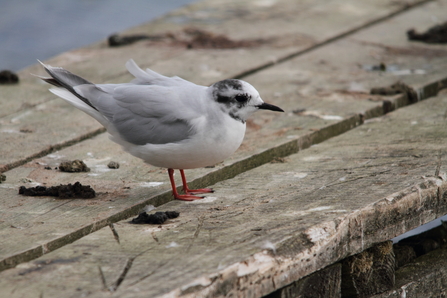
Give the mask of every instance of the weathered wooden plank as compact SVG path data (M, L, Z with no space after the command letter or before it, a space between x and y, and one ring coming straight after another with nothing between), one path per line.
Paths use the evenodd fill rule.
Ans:
M336 298L341 297L341 283L342 279L341 272L342 267L341 263L337 263L314 273L309 276L299 280L264 297L265 298L292 298L296 297L317 298Z
M188 59L196 56L190 50L172 60L178 61L174 65L180 67L188 72L192 71L201 77L209 85L213 76L217 78L219 74L227 72L234 73L234 65L241 62L245 65L251 65L248 69L232 76L240 76L255 69L261 68L298 54L319 44L323 44L346 34L375 23L407 9L425 2L426 1L412 1L405 3L395 3L384 0L380 1L364 1L360 3L355 1L304 1L300 2L290 1L261 2L256 1L215 1L211 9L205 5L193 13L186 7L187 12L180 11L176 14L172 15L171 19L182 27L185 22L190 21L190 25L208 29L217 34L224 34L235 40L244 40L260 38L271 41L260 47L238 50L235 56L233 51L222 50L203 59L200 64L196 64L196 59ZM165 66L170 67L174 64L161 61L160 68L166 70ZM141 32L139 28L133 32ZM218 63L208 63L214 60ZM207 50L200 53L206 54ZM269 50L270 46L274 51Z
M125 220L114 225L120 240L119 244L108 226L58 250L45 255L35 261L26 263L0 273L0 287L5 295L20 297L32 292L39 293L46 297L88 294L92 297L175 297L220 296L255 297L265 295L346 257L360 252L376 243L386 240L447 213L444 150L447 140L444 115L447 98L445 94L398 110L287 158L284 162L267 164L214 185L218 192L208 199L191 203L172 201L162 206L161 210L175 210L180 212L180 217L159 227L132 225ZM116 288L116 282L126 267L131 266L121 284ZM103 289L111 286L115 289L112 293ZM100 280L103 275L106 287ZM439 168L439 176L433 176Z
M364 298L390 290L395 285L395 259L392 241L385 241L374 246L356 255L350 257L342 261L342 274L341 293L345 298L356 297Z
M413 1L403 4L387 1L322 1L297 2L289 0L262 3L256 0L242 2L238 1L205 1L189 6L151 23L131 29L128 33L137 32L151 34L166 34L170 32L174 35L191 26L199 26L216 34L225 34L232 40L265 39L263 44L255 47L230 49L189 49L183 44L169 41L160 43L141 42L128 47L109 48L102 42L83 49L68 52L49 60L49 64L66 67L78 74L98 83L128 81L130 77L122 67L127 59L133 58L144 67L150 67L167 75L177 75L201 84L210 84L221 79L237 76L274 63L285 58L372 23L425 1ZM52 103L59 100L47 92L48 87L29 73L42 74L42 68L36 65L20 72L21 84L14 86L1 86L0 92L2 131L0 139L3 148L0 158L0 170L3 171L45 154L54 147L66 146L98 132L99 125L80 112L73 112L74 117L65 117L66 113L74 111L74 108ZM48 126L59 127L57 134L42 128ZM55 108L51 113L62 117L45 117L50 108ZM14 150L17 144L23 144L19 150Z
M148 202L157 205L170 200L166 175L162 170L143 165L140 161L122 153L117 146L108 141L105 135L101 136L36 161L6 173L7 181L1 185L0 192L2 200L2 227L0 234L7 240L1 247L2 269L30 259L52 250L119 219L126 218ZM225 179L269 161L276 156L284 156L343 132L361 123L360 113L368 117L383 113L382 103L367 100L371 95L348 92L347 85L351 80L368 87L374 83L392 83L396 77L392 74L379 74L364 70L344 71L343 65L356 65L357 61L371 62L369 54L370 46L354 43L340 42L301 57L289 61L290 66L279 65L248 78L269 98L289 111L304 108L313 113L301 116L290 112L286 117L260 112L249 124L246 140L237 154L213 169L197 169L188 173L191 180L198 179L197 184L208 185ZM17 195L18 186L26 183L21 179L27 179L46 185L79 182L93 186L100 194L99 198L89 203L76 200L67 202L51 199L25 198ZM64 158L85 160L92 169L93 173L70 174L44 170L45 164L54 168ZM337 71L328 73L314 70L321 59L332 62L330 67ZM106 171L105 164L114 158L124 166L118 171ZM414 12L410 11L393 22L414 23ZM422 20L431 13L436 13L440 10L435 6L420 14ZM380 24L357 34L373 36ZM412 58L414 69L427 61L422 57ZM156 188L147 188L149 182L166 182ZM427 74L428 79L439 77L439 73ZM309 82L298 86L296 82L301 78ZM12 232L10 226L22 227ZM345 54L335 59L336 52ZM322 93L322 85L329 91ZM433 63L443 62L439 60L429 60ZM50 112L41 112L50 118ZM54 218L67 218L61 222ZM57 105L62 103L54 102L47 105ZM396 100L396 106L402 104ZM34 225L40 222L44 225Z
M447 277L447 250L443 248L429 253L416 259L402 268L396 271L396 285L394 289L379 295L372 296L372 298L389 298L412 297L444 297L447 293L447 285L446 281Z

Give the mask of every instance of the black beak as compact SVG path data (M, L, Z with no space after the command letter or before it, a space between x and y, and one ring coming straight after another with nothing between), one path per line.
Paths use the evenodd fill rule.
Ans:
M261 103L263 104L256 106L260 109L272 110L273 111L284 112L284 110L274 105L270 104L263 102L265 103Z

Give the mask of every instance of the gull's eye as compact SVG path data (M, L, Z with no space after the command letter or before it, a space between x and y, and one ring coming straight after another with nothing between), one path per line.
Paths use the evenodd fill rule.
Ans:
M240 103L246 102L249 99L247 95L245 94L239 94L235 96L236 101L238 101Z

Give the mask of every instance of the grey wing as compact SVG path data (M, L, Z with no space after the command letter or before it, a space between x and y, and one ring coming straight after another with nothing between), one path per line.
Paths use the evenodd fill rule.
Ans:
M196 132L188 119L191 120L201 115L191 109L187 109L181 106L181 102L175 91L171 88L160 86L149 86L129 84L121 84L119 85L83 85L75 87L76 92L89 99L92 104L108 119L112 127L108 127L108 131L113 134L113 132L118 133L120 138L126 141L136 145L173 143L181 141L191 137Z

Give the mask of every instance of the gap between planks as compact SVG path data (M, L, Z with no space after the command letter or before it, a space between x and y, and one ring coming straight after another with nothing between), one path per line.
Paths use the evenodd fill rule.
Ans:
M423 0L423 1L411 4L409 4L405 7L400 10L389 13L389 14L366 23L360 26L346 31L330 38L322 42L316 44L304 49L288 55L284 57L280 58L275 61L266 63L260 66L247 71L245 71L234 77L236 79L242 79L250 75L252 75L258 72L266 69L275 65L283 63L307 53L332 43L349 36L359 31L370 27L407 11L416 8L429 2L433 2L435 0Z

